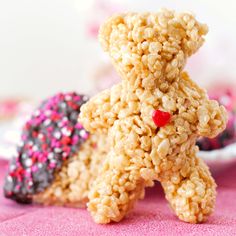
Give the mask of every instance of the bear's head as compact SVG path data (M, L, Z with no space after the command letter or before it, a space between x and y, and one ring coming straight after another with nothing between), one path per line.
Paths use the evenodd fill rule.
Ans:
M130 13L113 16L101 27L99 36L101 44L104 50L108 52L116 69L123 79L127 79L135 86L139 86L142 82L142 87L151 89L159 82L160 84L165 81L171 82L175 79L178 79L181 72L186 62L187 58L197 51L199 47L203 44L204 40L203 36L208 32L207 26L196 21L193 15L189 13L183 13L179 14L172 11L163 10L157 13Z

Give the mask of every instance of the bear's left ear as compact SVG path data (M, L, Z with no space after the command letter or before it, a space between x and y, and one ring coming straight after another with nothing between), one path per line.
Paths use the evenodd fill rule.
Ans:
M102 24L99 30L99 40L102 47L105 52L108 52L110 47L111 41L111 35L113 31L114 27L118 26L119 24L123 24L124 22L123 14L119 15L113 15L112 17L108 18L106 22Z

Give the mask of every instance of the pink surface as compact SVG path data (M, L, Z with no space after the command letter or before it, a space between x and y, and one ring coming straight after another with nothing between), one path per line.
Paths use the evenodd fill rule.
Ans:
M236 170L235 172L236 165L233 165L222 173L217 175L216 180L218 184L218 194L216 210L213 216L211 216L207 222L203 224L193 225L181 222L177 219L169 209L165 200L163 194L159 185L147 191L146 198L138 203L135 209L129 215L126 219L121 222L108 225L96 225L92 220L88 212L84 209L78 209L55 207L49 207L45 208L37 206L21 205L5 199L0 194L0 236L19 236L23 235L28 236L54 236L67 235L72 236L85 235L106 235L110 236L129 235L160 235L202 235L206 236L211 235L236 235ZM7 164L6 162L0 160L0 187L2 188L3 179Z

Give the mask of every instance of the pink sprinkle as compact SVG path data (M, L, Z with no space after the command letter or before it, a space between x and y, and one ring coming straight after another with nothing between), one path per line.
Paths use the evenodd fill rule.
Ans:
M77 143L79 139L79 137L78 136L74 136L72 141L73 145Z
M35 165L31 167L31 170L33 173L38 171L38 167Z
M33 151L30 149L28 152L29 156L32 156L33 155Z
M60 142L55 142L55 147L58 148L60 147Z
M83 136L84 139L88 139L89 135L88 133L85 133Z
M38 157L39 162L43 162L43 163L47 161L47 158L44 153L40 153Z
M81 99L81 97L79 96L75 96L74 99L76 101L80 101Z
M53 126L52 128L51 126L47 128L48 133L49 132L52 132L53 130Z
M20 185L17 185L16 188L18 191L20 189Z
M25 172L25 177L30 177L31 175L31 173L27 172Z
M76 128L80 129L84 128L83 127L81 123L77 123L76 126Z
M56 140L54 138L51 143L51 145L54 149L56 146Z
M56 164L54 163L50 163L49 166L50 169L54 169L56 166Z
M39 153L38 151L34 153L34 155L37 159L39 157L40 151Z

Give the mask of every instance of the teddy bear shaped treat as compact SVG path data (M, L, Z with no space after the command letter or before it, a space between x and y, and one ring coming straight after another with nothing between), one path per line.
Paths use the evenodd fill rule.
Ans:
M187 58L197 51L204 42L204 36L208 31L207 26L198 22L191 13L178 13L167 10L162 10L156 13L127 13L113 16L104 23L100 30L100 41L104 51L108 52L114 66L122 79L120 83L92 98L81 107L80 120L86 130L97 135L106 135L109 142L109 148L100 173L92 185L89 195L88 209L97 223L108 223L112 221L120 221L133 206L136 200L140 198L145 186L153 186L153 181L158 180L164 188L166 198L177 216L183 221L195 223L204 221L213 212L216 194L216 185L205 163L197 157L198 148L195 144L198 137L213 137L220 133L226 126L226 110L215 101L209 99L205 91L192 81L187 73L183 71Z
M81 105L87 101L87 97L73 92L71 93L60 93L46 100L41 104L24 125L21 137L22 142L18 148L18 155L13 159L6 177L4 188L4 193L6 197L22 203L29 203L34 202L41 203L45 205L57 205L84 206L87 199L87 195L94 178L96 177L104 155L106 151L105 137L99 136L99 140L95 135L89 135L78 121L78 117Z

